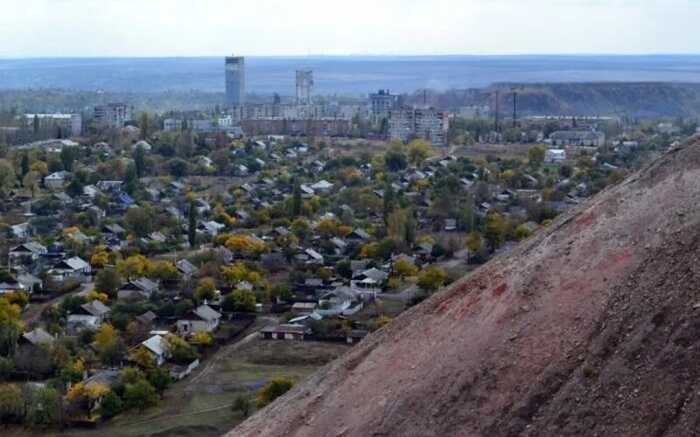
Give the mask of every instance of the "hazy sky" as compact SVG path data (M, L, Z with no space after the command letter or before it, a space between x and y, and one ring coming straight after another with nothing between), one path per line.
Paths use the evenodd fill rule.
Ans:
M0 0L0 57L64 56L186 56L238 54L247 55L370 54L532 54L619 53L623 54L672 53L699 53L700 0L150 0Z

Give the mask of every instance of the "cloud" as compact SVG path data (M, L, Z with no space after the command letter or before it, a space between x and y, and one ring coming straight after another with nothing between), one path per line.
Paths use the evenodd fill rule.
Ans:
M221 55L233 52L248 55L365 54L503 54L526 53L692 53L700 46L700 34L693 31L700 17L698 1L686 0L316 0L76 0L3 0L4 12L0 17L0 55L25 57L38 56L176 56Z

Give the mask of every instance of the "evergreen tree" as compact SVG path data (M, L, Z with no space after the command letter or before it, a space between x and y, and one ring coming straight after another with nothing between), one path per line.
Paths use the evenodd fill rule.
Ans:
M26 175L30 170L30 166L29 157L27 153L26 153L22 155L21 164L21 175L23 179Z
M139 182L136 167L133 163L130 163L127 168L126 173L124 179L124 189L129 195L133 195L137 191L139 186Z
M300 184L295 179L294 183L292 203L292 216L297 217L301 215L302 207L302 196Z
M149 124L149 119L148 115L145 111L144 113L142 113L139 125L140 129L140 135L142 140L146 140L148 138Z
M196 239L197 217L197 211L194 202L190 202L189 210L188 215L189 222L188 231L188 240L191 248L196 248Z
M139 179L143 177L145 169L145 151L142 146L138 146L135 152L134 160L136 173Z

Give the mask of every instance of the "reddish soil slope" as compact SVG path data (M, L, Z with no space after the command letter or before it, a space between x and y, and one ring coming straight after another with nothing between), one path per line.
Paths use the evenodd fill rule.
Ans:
M232 431L231 436L263 437L268 436L320 437L349 436L692 436L700 431L700 145L691 144L672 151L621 184L602 193L519 246L513 253L493 260L478 271L411 310Z

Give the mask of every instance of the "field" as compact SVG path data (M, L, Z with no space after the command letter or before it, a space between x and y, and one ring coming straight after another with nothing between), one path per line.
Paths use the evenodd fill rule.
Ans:
M96 430L71 430L60 433L30 433L23 431L9 432L3 436L61 435L67 437L124 437L147 436L153 437L176 436L218 436L231 429L243 419L231 410L231 405L234 399L243 394L252 396L274 376L287 376L299 382L323 365L345 352L349 347L343 344L308 342L267 341L259 339L256 332L237 343L223 348L214 356L207 359L194 374L167 390L164 399L155 407L146 411L123 414Z

